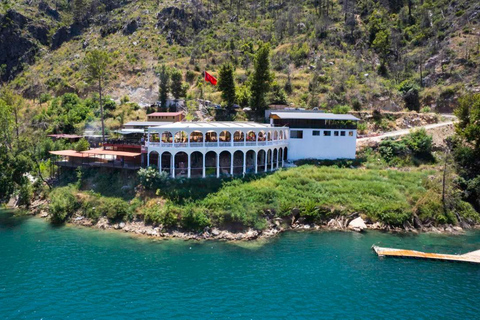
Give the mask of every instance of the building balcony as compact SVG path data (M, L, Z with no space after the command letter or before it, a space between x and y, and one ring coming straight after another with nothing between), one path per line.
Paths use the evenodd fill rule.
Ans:
M283 140L263 141L218 141L214 142L210 141L202 142L157 142L147 141L146 146L150 148L214 148L234 148L249 147L280 146L288 144L288 139L281 139Z

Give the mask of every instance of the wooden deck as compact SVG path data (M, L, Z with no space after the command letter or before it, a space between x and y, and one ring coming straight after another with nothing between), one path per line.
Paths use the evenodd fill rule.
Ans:
M447 254L427 253L422 252L418 251L401 249L385 248L379 247L374 245L372 248L376 253L380 257L384 256L395 257L415 258L424 259L428 259L448 261L463 262L476 263L480 263L480 250L475 251L460 255Z

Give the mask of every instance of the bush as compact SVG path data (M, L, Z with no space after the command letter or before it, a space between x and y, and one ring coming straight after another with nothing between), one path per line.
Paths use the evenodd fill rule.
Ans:
M78 152L89 150L90 146L89 142L84 138L82 138L77 142L75 146L75 150Z
M380 142L378 150L383 159L388 163L392 162L393 161L395 157L403 157L408 154L408 149L404 142L390 139L385 139Z
M431 108L427 106L428 107L423 107L420 111L420 112L425 113L429 113L431 112Z
M130 214L129 206L127 202L119 198L101 198L98 205L97 210L101 215L105 215L109 220L114 221L123 220L127 220Z
M356 99L353 99L352 104L353 110L357 111L361 111L362 107L361 103L358 99L354 98Z
M211 221L205 213L206 209L201 207L198 207L192 204L186 207L184 213L182 217L181 224L183 228L190 230L201 231L206 227L211 225Z
M432 136L428 134L424 128L412 131L407 135L405 135L402 139L403 142L408 148L415 156L424 158L431 157L432 147Z
M332 113L337 114L346 114L351 111L351 108L347 105L337 105L332 109Z
M146 168L142 168L138 171L138 175L140 182L141 185L145 187L145 189L149 190L153 190L163 183L168 179L168 174L165 172L161 172L160 174L159 170L154 167L150 167Z
M177 207L168 201L162 208L159 204L152 205L145 207L143 211L145 223L150 224L156 225L160 225L164 228L172 228L177 227L179 218L182 216L182 212L181 208Z
M29 180L25 178L25 180L20 186L18 193L18 205L23 206L29 207L33 198L34 194L33 193L33 187Z
M51 216L52 222L56 223L60 223L65 222L70 215L74 213L75 210L79 208L79 204L76 199L73 193L74 189L71 187L64 187L53 190L50 196L50 202L49 209Z

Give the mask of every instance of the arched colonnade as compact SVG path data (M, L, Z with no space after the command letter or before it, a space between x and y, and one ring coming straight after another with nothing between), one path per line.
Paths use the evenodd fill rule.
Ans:
M187 151L181 150L174 152L175 149L158 151L154 150L150 151L147 156L148 165L154 165L162 172L167 172L172 178L179 177L195 178L208 177L235 176L272 171L276 170L284 166L288 156L288 149L285 145L281 147L265 148L261 148L257 150L232 150L214 151L212 150L204 152L200 151Z

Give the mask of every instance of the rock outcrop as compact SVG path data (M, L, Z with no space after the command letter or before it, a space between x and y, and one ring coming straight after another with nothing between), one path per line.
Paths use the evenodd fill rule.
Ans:
M0 15L0 65L2 68L0 74L2 82L13 78L23 69L23 65L33 63L35 56L39 50L38 42L45 44L47 41L48 28L38 23L34 23L23 15L9 8L5 15Z
M357 217L357 218L353 220L348 224L348 228L351 230L355 231L360 232L368 228L364 221L361 217Z

